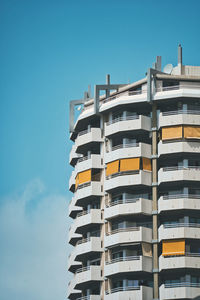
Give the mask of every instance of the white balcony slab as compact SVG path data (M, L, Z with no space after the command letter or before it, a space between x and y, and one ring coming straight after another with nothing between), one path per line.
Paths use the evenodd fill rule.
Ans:
M75 186L75 177L76 175L74 170L73 170L70 177L69 182L69 190L73 192L74 192Z
M78 134L78 135L75 141L75 146L77 147L77 151L78 153L81 147L94 142L98 142L99 143L103 141L102 135L101 133L101 129L99 128L91 128L91 130L87 132L86 133L86 130L84 134Z
M161 113L160 112L159 119L159 123L160 127L170 126L181 125L200 125L200 115L192 114L180 114L164 115Z
M198 142L190 142L192 141L183 142L181 141L177 142L163 143L161 140L158 144L158 154L159 156L163 155L181 153L181 152L188 153L199 153L200 151L200 143Z
M114 177L110 177L110 178L105 180L105 187L104 185L105 191L109 191L115 189L115 188L132 186L143 185L151 186L152 181L151 176L152 176L150 171L145 171L141 170L137 173L135 173L128 175L120 175L120 172L119 175Z
M67 298L73 300L78 299L76 298L81 297L81 291L76 289L75 288L75 279L74 276L68 284L67 293Z
M156 92L156 93L154 96L154 100L160 101L161 100L177 98L189 97L190 98L200 98L200 87L197 87L193 88L188 86L184 86L180 85L181 86L173 87L169 87L169 89L165 88L165 90Z
M150 131L151 129L151 118L146 116L140 115L138 119L129 120L125 120L113 123L109 125L106 124L105 129L105 136L111 136L117 133L130 131L139 130Z
M78 240L82 238L82 235L78 233L75 232L76 228L76 225L73 223L72 223L69 229L68 238L68 242L73 245L75 245Z
M89 185L86 184L86 185L82 187L77 189L75 193L76 203L76 205L81 205L86 203L88 198L94 197L98 197L103 196L104 193L103 190L101 183L102 182L95 181L93 181L89 183Z
M100 112L102 112L108 110L117 106L118 106L126 104L141 103L146 102L146 99L147 95L145 91L142 93L133 93L132 95L124 94L119 95L115 98L111 96L110 99L110 101L101 102L100 105Z
M79 241L76 246L75 249L75 256L76 260L78 260L82 258L83 256L87 256L89 253L96 252L103 252L103 249L101 243L101 238L99 237L90 237L89 239L85 239L85 242Z
M74 218L76 218L76 215L80 212L82 211L82 207L76 206L76 198L74 197L72 197L71 201L70 201L68 209L68 213L69 217Z
M193 168L189 169L185 169L164 171L162 167L158 172L158 182L159 184L163 183L181 181L200 181L200 169L195 169Z
M103 277L101 275L101 266L90 266L90 268L84 271L76 273L75 276L75 283L76 281L75 288L78 289L83 289L84 287L84 285L92 284L93 282L102 281L103 279Z
M175 287L165 288L164 284L162 285L161 285L159 290L160 292L160 300L165 300L182 299L193 299L198 296L200 295L200 287Z
M184 256L168 257L160 256L159 261L159 269L160 271L164 270L173 269L184 268L199 269L200 267L200 257Z
M159 213L162 212L166 211L179 210L200 210L200 199L190 198L182 198L180 194L180 196L177 195L176 199L163 199L163 197L160 197L158 203L158 207Z
M113 263L106 264L104 270L106 278L107 277L123 273L142 272L152 272L152 259L151 257L139 256L139 259L123 261L117 261Z
M79 159L75 167L75 172L76 176L79 172L82 172L89 169L99 169L103 168L103 166L101 162L101 155L97 154L91 154L91 156L89 157L81 158L80 162Z
M106 295L105 295L104 299L107 300L152 300L153 298L153 288L145 286L140 286L140 289L126 291L126 290L113 293Z
M119 159L125 158L142 157L151 158L151 145L144 143L139 143L135 145L135 146L116 149L109 152L105 153L105 163L111 162L116 160Z
M72 147L69 157L69 163L73 166L75 166L76 163L79 158L83 156L82 155L77 153L76 150L77 152L77 148L75 144L72 146Z
M86 212L79 213L84 215L78 215L74 222L75 230L75 232L80 233L88 226L91 225L103 224L103 220L101 214L101 209L91 209L90 211Z
M140 242L144 242L151 243L152 241L152 230L151 228L141 227L137 227L136 230L124 231L120 231L113 234L106 235L105 238L105 247L108 248L118 245L122 244L135 243Z
M76 258L76 249L74 248L71 253L68 257L68 271L73 272L73 273L79 268L81 268L82 264L81 262L75 260Z
M105 207L104 214L104 218L109 220L115 217L126 215L140 214L151 215L152 213L152 201L147 199L139 198L140 199L132 200L128 200L134 202L122 203L116 204L109 206Z
M180 227L166 228L162 225L161 225L158 230L159 234L159 241L163 240L174 239L187 239L185 238L194 239L200 239L200 228L196 227Z

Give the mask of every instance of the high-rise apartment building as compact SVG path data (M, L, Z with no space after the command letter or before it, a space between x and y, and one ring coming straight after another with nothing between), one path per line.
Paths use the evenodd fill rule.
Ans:
M200 295L200 67L182 65L182 47L178 47L178 64L175 68L169 64L161 72L161 57L157 57L156 63L147 72L145 78L130 84L111 84L109 74L106 84L95 85L93 98L88 91L83 99L70 101L70 123L71 139L74 143L70 155L70 164L74 167L69 184L70 191L74 193L69 206L69 215L73 220L69 233L69 243L74 246L70 256L68 270L74 274L68 286L68 299L95 300L151 300L194 299ZM74 124L74 111L77 104L82 111Z

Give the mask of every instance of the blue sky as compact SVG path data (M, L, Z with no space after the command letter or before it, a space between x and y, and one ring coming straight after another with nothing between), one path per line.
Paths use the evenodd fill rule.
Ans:
M0 126L1 145L0 166L0 242L2 246L0 252L0 287L2 300L18 299L41 300L65 299L67 283L70 276L66 272L66 263L69 252L67 245L67 232L70 221L67 217L67 204L72 196L67 190L71 169L68 165L68 156L71 145L68 132L68 112L69 100L81 98L88 84L103 83L107 73L111 73L111 81L115 83L125 83L142 78L147 69L155 60L156 55L163 56L163 65L170 63L177 65L177 46L180 42L183 47L183 64L200 65L200 20L199 16L200 4L198 0L157 1L153 0L140 1L132 0L79 0L75 1L61 0L0 0L0 35L1 39L0 56Z

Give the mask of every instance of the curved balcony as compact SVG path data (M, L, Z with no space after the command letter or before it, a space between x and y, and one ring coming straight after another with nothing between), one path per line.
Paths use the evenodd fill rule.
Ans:
M109 248L115 246L123 244L133 243L144 242L151 243L152 241L152 230L151 228L143 227L130 227L126 228L123 228L111 231L106 233L105 240L105 248Z
M94 143L101 143L103 140L101 130L100 128L91 128L80 132L79 133L75 141L75 145L77 148L77 152L80 152L85 151Z
M115 135L118 133L133 131L142 131L140 130L146 131L150 131L151 129L151 118L143 115L139 115L135 116L131 116L123 117L118 118L106 123L105 130L105 136L110 136Z
M75 175L76 175L74 170L73 169L71 176L69 180L69 190L74 193L75 189Z
M158 88L156 89L156 93L154 96L154 100L158 101L161 100L179 98L188 97L195 98L199 98L200 96L200 86L196 85L191 85L187 83L182 83L179 85L175 86L171 86Z
M152 259L151 257L139 256L130 256L126 257L123 257L111 260L106 262L105 269L104 268L105 276L107 277L115 275L119 275L122 273L142 272L152 272Z
M104 213L104 218L108 220L118 216L127 215L139 214L150 215L152 214L152 201L147 199L139 198L135 199L131 199L119 200L115 202L111 202L107 204Z
M159 261L159 269L160 271L172 269L183 269L187 268L194 269L199 269L200 267L200 255L198 252L197 254L193 253L186 253L186 255L184 256L171 256L163 257L165 256L160 256Z
M147 91L144 89L145 90L141 90L129 91L111 96L108 98L107 98L100 102L100 112L102 112L110 109L115 107L127 104L140 103L146 102L146 95Z
M200 125L200 111L196 110L179 110L175 111L161 112L159 116L159 123L160 127L170 126L181 125Z
M126 287L128 288L123 287L119 288L111 289L111 291L106 291L106 294L104 298L106 300L127 300L125 299L132 300L152 300L153 298L153 289L152 287L142 286L137 286L139 287L133 286L135 287Z
M87 286L94 283L95 282L104 280L101 274L101 266L91 265L92 266L84 267L82 268L77 270L75 274L75 283L76 281L75 288L78 289L82 289Z
M87 230L87 228L93 225L99 225L103 224L103 220L101 214L101 209L92 209L88 211L83 211L78 214L77 213L77 217L74 223L75 228L75 232L78 233L82 233Z
M178 223L176 224L169 224L161 225L158 230L159 234L159 241L163 240L174 239L200 239L200 224L188 223Z
M71 166L72 164L73 168L76 164L77 160L81 157L82 157L82 155L77 153L76 150L77 152L77 148L75 144L72 146L72 147L69 157L69 162Z
M76 256L75 254L76 260L81 260L83 259L93 252L103 252L103 249L101 243L101 238L99 237L90 237L90 238L79 240L76 245Z
M107 177L106 176L105 187L105 191L111 191L117 188L124 187L135 186L142 185L151 186L152 181L151 176L151 171L135 170L134 171L130 171L120 172L114 174Z
M97 181L93 181L86 183L78 186L78 187L75 193L76 203L76 205L81 206L86 206L87 203L89 199L103 196L104 193L102 187L101 182Z
M158 182L159 184L168 183L172 182L173 183L180 181L200 181L200 167L196 166L182 167L184 166L175 166L173 167L169 167L161 168L158 172Z
M82 265L82 263L78 261L74 260L76 259L76 248L74 248L70 255L68 257L68 271L73 272L71 273L75 273L77 269L80 269Z
M75 167L75 174L79 174L77 173L82 172L89 169L99 169L103 168L103 166L101 162L101 155L97 154L92 154L89 156L87 156L79 158Z
M76 228L76 225L74 223L70 226L69 231L68 237L68 241L71 245L75 246L75 244L76 244L78 240L80 240L82 236L79 234L75 232Z
M194 299L200 295L200 286L197 282L197 284L188 282L181 282L183 283L169 284L163 284L161 285L159 290L160 292L160 300L164 300L181 299Z
M168 143L163 143L161 140L158 144L158 154L159 156L164 155L182 153L182 152L187 153L199 153L200 151L200 143L198 142L193 142L189 141L185 142L181 141Z
M111 162L117 160L117 159L138 157L142 157L151 158L151 146L150 144L142 143L133 143L131 144L119 145L112 147L112 150L108 152L105 153L105 163Z
M159 213L162 212L167 212L173 210L200 210L200 195L184 194L175 195L165 196L160 197L158 203L158 207Z
M75 288L75 282L74 277L68 284L67 295L68 299L72 300L76 300L77 298L81 296L81 291L76 289Z
M69 215L69 217L74 218L72 219L76 218L77 214L83 210L82 207L76 206L76 199L77 198L73 197L70 202L69 205L68 209Z

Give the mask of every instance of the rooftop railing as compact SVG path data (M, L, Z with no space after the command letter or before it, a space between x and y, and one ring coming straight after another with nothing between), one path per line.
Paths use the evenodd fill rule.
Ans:
M172 86L160 87L156 89L156 92L160 92L169 91L183 89L200 89L200 85L176 85Z

